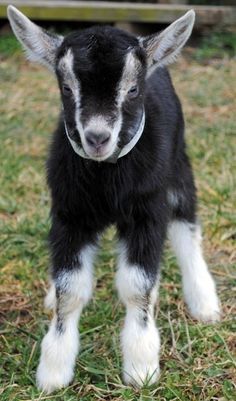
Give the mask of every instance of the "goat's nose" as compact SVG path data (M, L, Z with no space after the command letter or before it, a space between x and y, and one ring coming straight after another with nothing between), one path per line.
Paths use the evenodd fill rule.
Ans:
M92 131L89 131L85 133L85 137L87 142L90 146L95 148L98 149L104 145L109 141L110 137L110 133L106 131L104 131L101 133L96 133Z

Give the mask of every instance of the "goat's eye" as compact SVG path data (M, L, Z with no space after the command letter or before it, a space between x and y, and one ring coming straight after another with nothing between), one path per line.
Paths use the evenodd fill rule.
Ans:
M72 92L71 88L67 85L63 84L62 89L63 94L66 96L70 96Z
M131 99L133 99L137 97L139 93L139 89L137 85L136 85L132 87L131 87L129 91L128 92L128 97Z

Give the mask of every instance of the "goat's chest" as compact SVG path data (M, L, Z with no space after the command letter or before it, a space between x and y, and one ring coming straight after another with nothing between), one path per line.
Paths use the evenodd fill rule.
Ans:
M118 166L102 165L97 164L93 169L86 170L86 174L81 174L78 183L78 192L77 196L78 200L78 205L83 212L87 214L99 216L109 223L115 222L120 214L129 214L132 206L132 200L133 186L127 171L125 177L123 170L119 169Z

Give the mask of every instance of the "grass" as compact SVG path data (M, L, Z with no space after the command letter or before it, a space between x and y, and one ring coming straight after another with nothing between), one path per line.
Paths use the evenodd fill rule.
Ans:
M198 47L194 53L194 58L198 61L203 62L207 59L208 60L215 58L221 59L228 56L233 57L236 52L236 29L230 29L232 30L216 31L210 34L206 33L202 36L201 46Z
M236 207L235 101L236 61L228 58L202 65L193 60L182 58L172 70L174 82L183 104L186 120L186 133L189 151L194 167L199 194L199 212L204 228L204 242L205 254L216 280L223 311L222 321L214 326L194 322L187 313L182 298L179 272L174 258L167 246L163 260L162 278L157 319L162 341L161 356L161 377L157 385L139 391L123 385L120 378L121 358L119 347L119 334L124 315L124 310L115 293L113 281L115 265L114 242L114 228L107 231L103 239L96 270L96 292L88 308L84 311L80 324L82 348L77 363L74 381L70 387L48 396L39 393L35 386L35 371L39 357L40 342L46 330L50 316L43 313L43 299L47 285L47 267L49 263L47 245L50 200L45 181L44 166L51 132L56 123L59 106L58 92L55 79L44 69L27 63L19 52L12 37L0 37L0 135L1 139L0 154L1 165L0 176L1 263L0 278L1 363L0 368L0 401L47 400L84 401L97 400L132 401L167 400L192 401L235 400L236 365L235 360L236 338L235 308L236 222Z

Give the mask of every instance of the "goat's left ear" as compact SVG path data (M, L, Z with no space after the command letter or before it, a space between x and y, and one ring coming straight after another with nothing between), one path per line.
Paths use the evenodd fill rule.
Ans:
M157 67L166 65L171 63L175 61L181 50L191 34L195 19L195 12L192 10L190 10L182 17L177 20L162 32L159 34L155 34L142 39L141 40L142 45L145 49L147 53L147 58L148 64L149 74Z
M58 48L61 44L63 40L63 36L56 35L49 33L32 22L23 14L19 10L12 6L8 6L7 12L10 23L13 31L15 35L26 51L27 57L29 60L41 63L47 66L49 69L54 71L55 63L55 58L56 52Z

